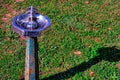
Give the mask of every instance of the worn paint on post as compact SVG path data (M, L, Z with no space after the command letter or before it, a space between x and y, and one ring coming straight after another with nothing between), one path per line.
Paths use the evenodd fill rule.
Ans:
M35 37L27 37L27 45L26 52L25 65L25 80L38 80L38 76L37 71L38 73L38 62L37 49L37 38Z

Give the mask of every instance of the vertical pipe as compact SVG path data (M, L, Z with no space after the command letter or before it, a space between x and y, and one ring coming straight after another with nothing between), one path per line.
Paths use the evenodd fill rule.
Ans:
M27 43L26 41L27 45L26 51L25 64L25 80L38 80L39 79L38 70L39 70L38 67L38 58L37 47L38 49L37 44L37 37L27 37L27 41L26 39Z

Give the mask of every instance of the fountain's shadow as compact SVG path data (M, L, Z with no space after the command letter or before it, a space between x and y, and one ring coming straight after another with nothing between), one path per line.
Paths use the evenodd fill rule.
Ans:
M94 65L103 60L106 60L111 62L115 62L120 60L120 50L118 49L114 46L115 47L104 47L100 48L96 51L99 55L91 59L87 62L84 62L79 65L72 68L66 71L55 74L46 78L40 80L60 80L67 79L71 77L80 72L82 72Z

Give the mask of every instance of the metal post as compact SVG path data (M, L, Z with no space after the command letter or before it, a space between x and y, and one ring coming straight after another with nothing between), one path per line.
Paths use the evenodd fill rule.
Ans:
M26 53L25 62L25 80L38 80L39 79L38 70L39 72L38 66L39 68L38 64L38 60L37 47L37 37L27 37L26 43L27 43Z
M38 62L38 47L37 38L43 30L47 29L46 28L50 26L50 19L46 16L44 16L38 13L38 10L32 6L30 6L25 13L22 14L14 17L12 25L13 25L12 27L13 31L14 31L19 34L23 36L27 37L26 44L27 45L26 50L25 65L25 80L39 80L39 71L38 67L39 69Z

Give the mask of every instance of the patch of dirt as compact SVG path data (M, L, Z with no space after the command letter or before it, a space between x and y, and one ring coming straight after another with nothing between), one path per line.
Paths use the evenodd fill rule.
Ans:
M73 53L76 55L79 55L83 53L81 51L77 51Z
M25 0L16 0L16 2L23 2Z
M95 42L101 42L100 38L96 37L94 39Z
M116 68L120 69L120 61L115 65L116 67Z
M95 73L95 72L92 71L88 74L92 77L93 77Z

